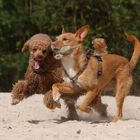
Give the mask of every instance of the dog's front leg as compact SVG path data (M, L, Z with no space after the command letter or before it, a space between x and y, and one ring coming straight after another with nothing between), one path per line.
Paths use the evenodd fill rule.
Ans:
M79 111L87 112L87 113L91 112L91 107L90 106L95 100L98 95L98 90L96 89L92 90L91 90L87 92L83 102L78 106L77 105L77 109L81 110Z
M43 100L45 106L50 109L55 109L57 106L57 108L61 108L61 105L53 100L52 91L51 90L45 94Z
M26 80L19 80L13 87L12 92L11 90L12 94L11 96L12 98L12 103L10 104L15 105L17 104L25 98L27 98L34 94L35 94L35 92L37 88L37 83L32 83Z
M11 104L14 105L16 105L17 104L25 98L25 90L27 87L27 81L23 80L22 80L20 81L19 81L14 85L12 90L11 93L12 93L11 96L12 100Z
M64 94L72 96L72 95L76 95L77 93L76 91L75 93L74 87L73 89L70 85L63 83L56 83L52 85L52 93L54 101L58 101L61 95Z

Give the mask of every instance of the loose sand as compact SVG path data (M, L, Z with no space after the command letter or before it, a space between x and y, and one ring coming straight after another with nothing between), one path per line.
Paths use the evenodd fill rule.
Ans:
M110 122L106 122L111 119L115 112L116 108L115 103L115 97L104 96L102 97L104 103L108 104L108 114L109 116L107 120L103 120L96 112L91 113L93 114L88 115L84 113L79 113L81 121L69 121L61 123L58 121L61 115L66 116L66 109L63 104L62 109L57 109L53 111L50 110L45 107L42 100L43 96L41 95L35 95L23 101L17 105L13 106L9 103L11 102L10 93L0 93L0 140L140 140L140 97L129 96L125 99L124 108L124 115L123 120L116 123Z

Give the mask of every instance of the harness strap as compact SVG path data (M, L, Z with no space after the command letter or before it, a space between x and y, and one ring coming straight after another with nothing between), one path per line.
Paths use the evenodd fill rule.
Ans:
M76 80L80 75L82 72L83 74L83 72L86 68L88 64L87 62L83 67L83 68L79 70L79 71L75 76L71 77L69 75L63 65L62 63L62 66L64 71L67 77L71 80L74 85L75 86L81 91L81 92L86 91L80 87L77 83Z
M98 63L98 68L97 77L100 78L98 77L102 75L102 65L103 59L102 61L102 56L99 56L95 55L94 57L97 59Z
M72 81L73 85L77 87L81 92L84 91L86 91L80 87L77 83L76 80L80 75L80 74L84 73L83 72L86 68L88 64L88 61L83 67L83 68L79 70L79 71L75 76L71 77L69 75L63 65L62 63L62 66L64 71L67 77ZM97 59L98 63L98 67L97 78L100 78L98 77L102 75L102 57L100 56L95 56L97 55L93 56L94 57Z

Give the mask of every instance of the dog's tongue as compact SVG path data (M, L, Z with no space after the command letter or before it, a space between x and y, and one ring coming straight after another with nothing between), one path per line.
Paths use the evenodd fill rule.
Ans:
M39 62L35 61L34 64L34 69L37 70L40 68Z

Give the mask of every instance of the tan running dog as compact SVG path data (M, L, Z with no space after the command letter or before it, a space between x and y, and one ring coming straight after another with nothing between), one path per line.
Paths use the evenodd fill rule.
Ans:
M63 76L64 82L65 83L59 83L53 84L52 89L53 98L55 101L59 101L58 100L62 94L66 94L71 96L82 92L86 92L86 94L84 100L78 107L81 111L87 112L91 111L91 107L90 107L95 101L102 91L107 90L111 82L115 83L111 86L115 87L116 97L117 110L116 114L114 118L114 122L122 118L122 109L125 96L129 93L132 83L132 72L135 67L137 62L140 55L140 43L136 37L132 35L128 35L126 34L129 41L134 43L134 51L131 59L130 62L124 57L117 55L113 54L109 54L105 55L102 57L103 61L102 63L103 71L102 75L98 78L98 83L94 82L94 78L97 73L98 69L98 62L96 58L94 57L90 57L90 59L87 59L86 54L84 50L84 48L82 44L89 31L89 27L90 26L86 25L79 29L74 33L63 33L57 37L56 41L52 44L52 50L56 53L55 58L57 59L61 59L61 62L63 66L65 73L64 78Z

